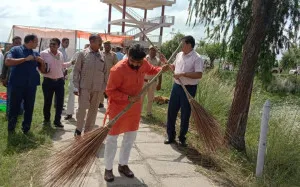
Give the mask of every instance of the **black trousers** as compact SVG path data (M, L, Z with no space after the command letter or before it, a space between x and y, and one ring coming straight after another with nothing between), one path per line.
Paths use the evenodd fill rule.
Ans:
M56 96L55 104L56 106L55 110L56 110L54 122L54 124L60 123L63 106L64 98L64 80L63 78L57 79L52 79L44 77L44 80L42 86L44 97L44 106L43 110L44 118L45 121L50 121L51 113L51 111L50 113L53 97L54 93Z
M179 139L182 143L186 141L186 135L188 131L189 125L189 121L191 113L191 108L189 102L185 93L181 85L174 83L173 86L168 107L167 122L167 131L168 137L170 140L174 140L176 136L175 126L176 122L177 115L179 111L180 108L181 111L181 118ZM192 97L195 97L197 89L197 85L186 85L185 87Z
M24 119L22 123L22 128L23 132L27 132L29 131L31 126L32 118L34 107L36 91L37 87L35 86L30 86L26 85L20 86L9 84L9 91L10 89L9 98L9 103L8 124L8 131L14 131L17 123L17 119L20 111L20 107L23 99L24 103Z

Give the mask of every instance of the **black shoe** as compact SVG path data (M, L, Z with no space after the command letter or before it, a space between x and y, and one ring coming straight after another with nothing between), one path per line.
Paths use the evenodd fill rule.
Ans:
M79 136L81 136L81 131L80 131L76 129L74 133L74 137Z
M25 131L26 130L23 130L23 134L27 136L28 136L32 135L29 130Z
M64 124L63 126L61 122L57 122L59 123L54 123L54 126L57 128L64 128Z
M127 177L129 178L133 178L134 177L134 173L129 169L128 165L121 166L119 163L118 170L119 172L123 174Z
M176 143L174 139L166 139L164 142L164 144L171 144Z
M48 126L52 125L51 124L50 120L44 120L43 125Z
M107 170L105 169L104 177L105 181L110 182L114 181L114 176L112 170Z
M183 147L187 147L187 145L185 141L179 141L179 145Z
M100 103L99 106L99 108L104 108L104 104Z
M66 115L64 119L67 120L72 119L72 115Z

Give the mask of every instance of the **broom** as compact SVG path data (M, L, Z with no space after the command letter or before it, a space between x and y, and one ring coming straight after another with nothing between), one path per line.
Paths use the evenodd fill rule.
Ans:
M222 146L223 142L223 138L218 121L199 104L190 94L180 79L180 78L176 80L178 80L186 95L190 104L191 108L192 117L197 131L200 138L204 144L204 148L205 148L209 151L215 151L217 148ZM151 41L141 28L139 28L142 33L150 44L155 47L156 47ZM161 53L158 49L156 50L160 53ZM174 71L171 72L174 74Z
M59 151L55 153L50 158L48 165L48 175L45 179L45 186L60 186L68 184L69 185L79 185L79 186L83 184L97 156L98 151L105 139L109 131L119 118L124 114L131 108L134 103L129 103L120 113L111 120L104 126L84 134L81 138L73 139L71 143L65 146ZM142 90L137 96L142 96L163 72L161 71L149 82L144 86ZM179 45L172 55L168 61L168 63L171 61L180 49L182 45Z

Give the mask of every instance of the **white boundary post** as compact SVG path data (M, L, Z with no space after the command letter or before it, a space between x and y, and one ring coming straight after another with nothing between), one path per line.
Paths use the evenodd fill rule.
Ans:
M256 177L261 177L263 172L264 164L264 160L266 149L267 142L267 138L268 126L270 109L271 105L269 100L267 100L264 105L263 108L262 118L261 123L261 128L259 142L258 153L257 158L256 173Z

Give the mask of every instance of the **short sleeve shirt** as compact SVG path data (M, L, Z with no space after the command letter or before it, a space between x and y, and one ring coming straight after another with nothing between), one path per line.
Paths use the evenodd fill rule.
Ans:
M196 51L192 50L191 52L185 55L183 52L178 53L177 55L174 63L175 67L175 72L176 74L180 73L197 72L203 72L203 69L204 63L202 59L198 53ZM181 77L180 79L184 85L196 85L198 84L200 79L193 79L185 77ZM174 81L178 84L179 84L179 81L175 79Z
M30 86L36 86L40 84L40 76L38 71L38 67L39 63L37 61L31 60L33 61L27 61L15 66L11 66L10 69L10 73L9 84L13 85L14 86L21 86L25 87ZM16 46L11 49L7 54L7 58L19 59L20 58L25 58L30 55L32 55L35 57L40 56L38 52L31 50L33 49L28 49L23 45L19 46Z

